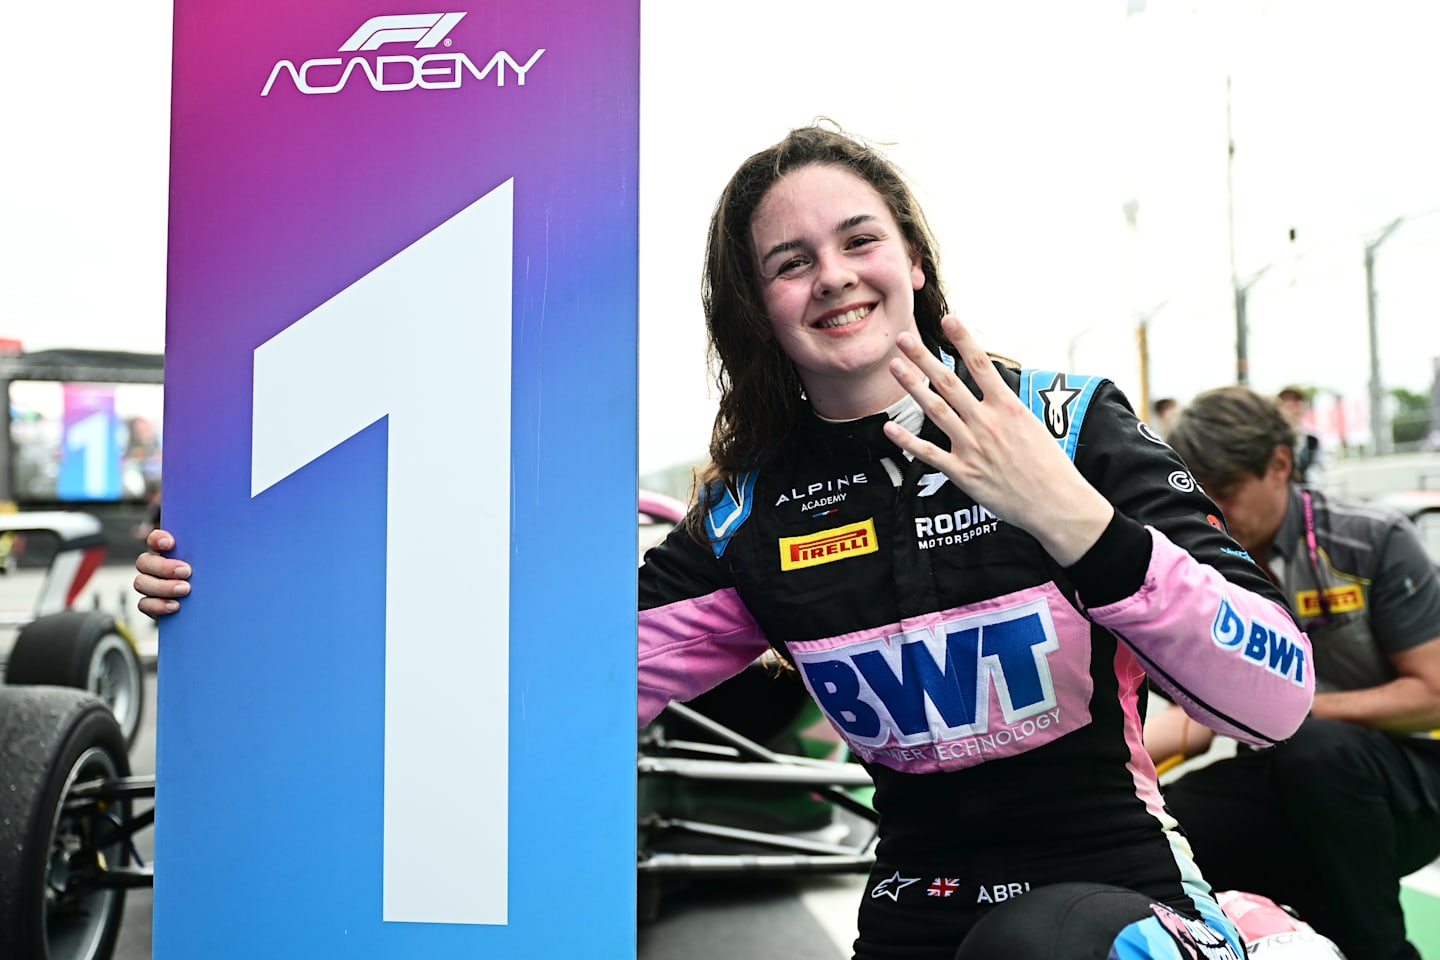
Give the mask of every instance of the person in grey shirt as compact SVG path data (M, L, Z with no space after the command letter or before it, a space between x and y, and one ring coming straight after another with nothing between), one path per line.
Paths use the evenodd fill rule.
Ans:
M1239 385L1203 392L1183 410L1167 439L1223 513L1223 525L1284 593L1312 643L1317 685L1312 712L1292 739L1266 750L1239 749L1235 755L1188 772L1165 788L1165 803L1191 841L1197 863L1215 887L1253 890L1290 906L1354 960L1420 960L1406 939L1398 880L1440 856L1440 580L1410 521L1396 513L1297 483L1294 430L1275 402ZM1175 707L1151 715L1145 730L1146 749L1157 762L1203 751L1212 737Z

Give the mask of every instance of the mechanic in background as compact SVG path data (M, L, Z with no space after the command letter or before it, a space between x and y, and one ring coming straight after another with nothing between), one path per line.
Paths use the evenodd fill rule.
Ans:
M1162 439L1166 437L1181 409L1178 401L1172 397L1162 397L1152 404L1152 417L1150 421L1151 425Z
M991 357L945 305L934 242L911 190L891 163L865 142L817 123L747 158L722 193L711 222L702 297L721 395L702 492L686 521L647 554L639 576L638 722L648 723L672 700L689 700L740 672L771 648L792 667L874 780L880 841L859 914L856 960L1054 960L1058 957L1239 960L1245 951L1160 804L1157 777L1142 748L1139 697L1151 667L1208 722L1260 744L1287 738L1302 720L1314 689L1308 647L1275 588L1205 517L1214 507L1188 479L1180 459L1139 421L1115 384L1100 379L1018 370ZM173 612L186 566L151 552L137 560L142 611ZM1241 637L1251 622L1272 628L1262 645L1290 662L1281 672L1216 639ZM174 546L157 530L152 550Z
M1293 445L1296 475L1299 482L1307 484L1320 483L1323 464L1319 437L1307 429L1304 422L1310 404L1304 391L1296 386L1286 386L1276 394L1276 403L1281 413L1296 432L1296 441Z
M1311 715L1290 740L1265 751L1240 748L1235 756L1186 773L1165 789L1166 804L1190 837L1200 869L1216 887L1251 890L1288 904L1354 960L1418 960L1420 954L1406 941L1398 880L1440 856L1440 580L1408 519L1387 510L1332 496L1296 482L1293 425L1275 403L1244 387L1233 386L1202 393L1182 411L1168 440L1223 512L1231 533L1282 589L1312 641L1317 688ZM1149 718L1146 747L1157 762L1179 753L1194 754L1207 748L1212 734L1173 707Z

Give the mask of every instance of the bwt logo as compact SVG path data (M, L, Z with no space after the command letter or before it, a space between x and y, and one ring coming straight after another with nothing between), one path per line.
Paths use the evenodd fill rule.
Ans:
M546 51L539 47L522 65L505 50L495 52L481 69L466 53L427 53L417 57L405 54L388 54L369 59L358 54L393 44L413 44L414 50L428 50L452 44L447 34L467 15L463 12L434 14L388 15L369 18L339 47L339 52L357 53L350 58L326 57L303 60L299 65L288 59L276 61L260 94L268 97L278 78L287 74L298 92L308 95L340 93L358 71L373 90L385 92L421 89L451 89L460 87L468 76L479 82L493 75L495 87L505 87L508 72L513 71L517 85L525 86L527 73Z
M1048 657L1060 647L1047 610L1032 602L1000 613L966 618L889 637L878 637L830 650L796 653L796 661L814 696L830 717L852 740L868 746L884 745L893 737L902 745L984 734L990 727L991 684L1006 722L1011 724L1054 708L1058 704Z
M1306 681L1306 656L1304 648L1297 640L1289 638L1257 620L1248 624L1227 599L1222 601L1212 625L1212 637L1215 643L1223 648L1237 651L1246 659L1302 687Z

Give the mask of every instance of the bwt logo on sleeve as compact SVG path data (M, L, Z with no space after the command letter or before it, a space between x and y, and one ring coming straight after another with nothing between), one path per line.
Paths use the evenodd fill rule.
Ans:
M1223 599L1212 624L1212 639L1220 647L1238 652L1246 659L1300 686L1305 684L1307 671L1305 650L1299 642L1256 620L1248 624L1227 599Z
M430 14L382 15L365 20L338 48L339 52L357 54L349 58L333 57L310 58L297 64L288 58L275 62L260 95L269 96L278 78L287 75L297 91L307 95L340 93L358 72L373 90L387 92L421 89L452 89L460 87L468 76L479 82L491 76L496 87L506 87L507 74L513 72L518 86L525 86L527 73L546 51L539 47L522 63L503 50L495 52L481 69L466 53L385 54L371 59L359 54L389 45L408 44L413 50L424 51L453 45L448 33L467 15L463 12Z

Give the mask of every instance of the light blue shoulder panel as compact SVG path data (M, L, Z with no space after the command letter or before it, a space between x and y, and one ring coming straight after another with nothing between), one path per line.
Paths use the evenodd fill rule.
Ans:
M1086 411L1096 389L1104 381L1101 377L1028 369L1021 369L1018 396L1046 427L1072 460L1075 456L1080 430Z

